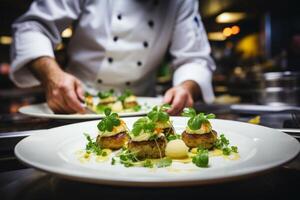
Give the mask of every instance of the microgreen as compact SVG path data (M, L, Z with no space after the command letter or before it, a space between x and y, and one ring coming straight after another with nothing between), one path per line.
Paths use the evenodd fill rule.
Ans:
M141 105L137 105L132 108L134 112L135 111L136 112L141 110Z
M160 106L157 106L153 107L152 111L151 111L147 114L148 118L152 120L154 122L160 122L164 123L168 121L169 121L169 115L166 111L172 107L168 104L165 104L159 107Z
M108 91L99 92L97 95L100 99L104 99L110 97L114 95L114 91L115 90L111 89Z
M101 155L104 153L101 148L97 143L93 141L89 134L85 133L84 134L84 135L86 138L88 142L86 145L86 149L85 147L87 153L95 153L96 155L100 155L104 156L106 155Z
M230 142L229 141L225 136L224 134L221 134L219 138L215 141L214 146L217 149L223 150L222 151L224 155L229 155L233 152L234 153L238 153L238 148L235 146L229 146Z
M112 113L110 108L106 108L104 111L105 117L99 122L97 126L99 130L103 132L106 131L110 132L112 131L114 126L119 126L121 122L117 113Z
M202 123L204 123L208 122L209 119L211 119L215 118L215 115L211 113L211 114L206 115L203 113L201 113L197 114L195 110L196 109L190 108L185 108L183 111L182 115L191 118L188 121L188 127L192 130L197 130L201 128Z
M120 163L124 165L125 167L129 167L134 166L135 163L139 161L134 153L129 151L128 149L122 149L122 152L117 156L119 159ZM115 164L115 161L114 162Z
M124 102L126 98L133 95L133 94L130 90L126 89L122 95L118 97L118 100L123 102L123 100Z
M167 140L170 141L174 140L182 138L181 137L181 135L177 134L171 134L167 136Z
M152 161L150 160L145 160L143 163L143 167L149 168L153 168L154 166Z
M170 158L164 158L160 159L156 164L156 167L161 168L171 166L172 163L172 159Z
M131 131L134 136L138 136L142 131L145 132L149 133L153 133L155 128L155 124L149 119L146 117L144 117L139 119L133 124L133 128L132 131Z
M197 154L192 159L192 161L196 166L201 167L208 167L209 159L208 151L207 149L199 148L197 150Z

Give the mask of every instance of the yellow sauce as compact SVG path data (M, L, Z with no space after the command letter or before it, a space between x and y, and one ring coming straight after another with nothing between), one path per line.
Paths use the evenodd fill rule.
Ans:
M103 152L106 152L106 155L105 156L99 155L101 156L96 156L96 162L103 162L108 161L112 152L112 150L108 149L103 149Z
M237 153L232 153L231 155L227 156L223 155L224 158L230 160L236 160L240 159L240 155Z
M215 149L211 151L209 151L209 157L222 156L223 155L223 151L219 149Z

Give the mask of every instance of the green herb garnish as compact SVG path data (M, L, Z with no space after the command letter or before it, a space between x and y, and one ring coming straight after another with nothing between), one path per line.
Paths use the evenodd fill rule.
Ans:
M160 159L156 164L156 167L160 168L167 167L172 165L172 159L170 158L164 158Z
M115 90L111 89L108 91L99 92L97 95L100 99L104 99L110 97L114 95L114 91Z
M133 124L133 128L131 132L134 136L138 136L142 131L145 132L149 133L153 133L155 129L155 124L151 120L146 117L144 117L139 119Z
M106 105L100 104L99 103L96 107L96 113L101 113L101 114L105 112L103 111L107 108L110 108Z
M89 134L85 133L84 134L84 135L86 138L88 142L86 145L86 152L89 153L94 153L99 156L103 154L101 147L95 142L92 139Z
M209 159L208 151L207 149L199 148L197 150L197 154L192 159L192 161L196 166L201 167L208 167Z
M154 166L152 161L150 160L145 160L143 163L143 167L149 168L153 168Z
M164 123L168 121L169 121L169 115L166 111L172 107L168 104L165 104L159 107L160 106L157 106L153 107L152 111L151 111L147 114L148 118L152 120L154 122L160 122Z
M136 112L141 110L141 105L137 105L132 108L134 112L135 111Z
M100 131L102 132L106 131L110 132L112 131L114 126L119 126L121 122L120 121L119 117L117 113L111 113L111 109L110 108L106 108L104 111L106 117L101 120L98 124L97 126Z
M185 108L183 111L182 115L191 118L188 121L188 127L192 130L197 130L201 128L202 123L207 123L209 119L214 119L215 117L215 115L214 114L210 114L206 115L203 113L201 113L197 114L195 110L196 109L190 108Z
M177 134L173 134L175 135L171 134L167 136L167 140L170 141L178 139L182 138L181 137L181 135Z
M225 134L221 134L219 138L218 138L214 144L214 147L217 149L223 150L222 151L224 155L229 155L233 152L234 153L238 153L238 148L235 146L229 146L230 142L229 141L224 135Z
M135 153L131 152L127 149L123 149L121 153L118 156L121 164L122 164L126 167L131 167L135 165L135 163L139 161L136 156Z
M133 94L130 90L126 89L122 95L118 97L118 100L124 102L126 98L133 95Z

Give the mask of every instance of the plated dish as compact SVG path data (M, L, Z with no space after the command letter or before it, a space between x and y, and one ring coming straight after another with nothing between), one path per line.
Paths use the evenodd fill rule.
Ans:
M229 160L239 160L238 147L229 145L229 141L222 133L219 137L217 133L213 128L209 120L215 118L214 114L195 113L197 112L191 108L186 108L183 113L188 119L185 129L182 133L177 134L170 119L170 117L166 111L171 107L166 104L161 106L156 106L144 117L138 118L134 123L131 130L127 127L126 122L119 117L117 113L113 113L109 107L104 110L106 116L97 124L98 130L98 135L95 141L86 132L85 134L87 141L85 148L80 150L78 159L84 163L92 158L106 162L110 161L111 165L121 164L127 167L136 167L159 168L172 166L172 162L186 163L184 164L192 163L198 167L209 167L209 158L215 156L221 156Z
M186 117L166 117L159 106L148 113L147 118L141 117L118 118L113 112L106 112L106 117L110 117L109 123L102 123L98 120L69 125L42 131L24 139L15 147L15 155L25 164L50 173L71 179L103 184L134 186L178 186L222 182L254 175L281 165L291 160L298 154L300 149L298 141L292 137L279 131L266 127L240 122L225 120L211 119L213 115L203 115L187 109L185 113ZM183 140L183 133L192 134L193 131L200 132L204 135L211 132L209 140L189 137ZM172 122L172 126L156 125L160 118L165 122ZM209 121L210 126L206 123L201 123L200 128L195 122L205 118ZM152 145L150 138L156 138L159 147ZM191 138L196 144L201 144L197 148L192 147ZM174 133L168 132L168 128L174 129ZM219 135L215 139L213 130ZM133 156L132 152L140 152ZM117 123L116 118L121 120ZM167 132L163 133L162 129Z
M93 113L87 114L56 114L48 107L47 103L42 103L40 104L36 104L24 106L19 109L19 112L29 116L38 117L57 119L99 119L105 116L104 113L94 114ZM121 117L137 116L141 115L145 115L153 106L162 104L162 98L158 97L136 97L136 100L141 107L138 111L131 110L127 110L127 112L120 112L119 115ZM98 101L96 96L95 101L95 102Z
M118 96L112 88L111 90L99 92L96 96L92 96L91 94L87 93L85 95L85 104L87 108L94 112L98 114L103 114L105 109L108 108L117 113L121 113L136 112L141 111L144 106L145 108L145 105L141 105L138 101L136 96L129 90L125 90L122 94L119 95Z

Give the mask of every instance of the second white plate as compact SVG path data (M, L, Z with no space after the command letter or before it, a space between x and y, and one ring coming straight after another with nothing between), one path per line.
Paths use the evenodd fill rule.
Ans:
M48 107L47 103L43 103L39 104L35 104L21 107L19 110L20 113L31 116L36 117L48 118L55 119L78 119L76 120L83 119L98 119L104 117L104 114L56 114ZM162 98L148 97L138 97L137 99L138 103L142 106L142 110L141 110L137 112L129 112L119 113L120 118L121 117L136 116L144 115L148 113L153 106L162 104Z

